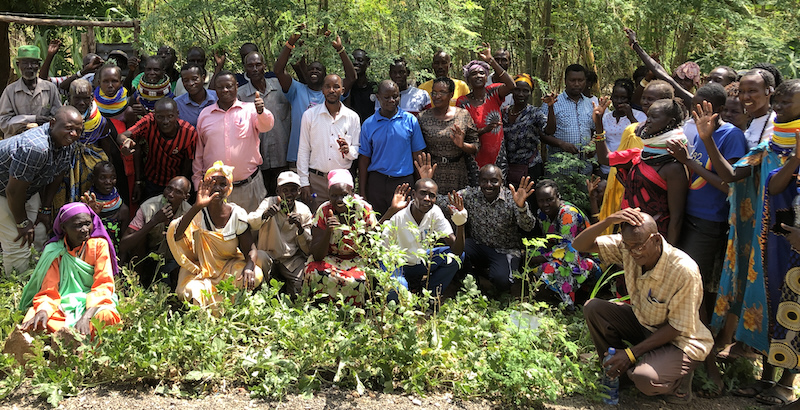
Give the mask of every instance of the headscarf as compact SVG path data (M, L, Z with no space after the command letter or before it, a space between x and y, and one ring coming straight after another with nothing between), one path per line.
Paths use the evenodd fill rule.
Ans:
M49 243L64 240L65 234L62 225L71 218L79 214L85 213L91 215L93 227L90 238L101 238L107 241L110 254L110 258L112 266L112 272L115 276L118 272L118 263L114 245L104 226L100 217L87 205L81 202L74 202L66 204L60 208L53 222L53 232L55 236L46 243Z
M235 167L226 165L221 161L217 161L205 172L204 179L205 179L214 174L219 173L223 175L227 179L228 183L228 188L226 192L226 198L232 192L233 188L233 172Z
M667 150L667 141L678 141L687 146L687 153L691 159L694 150L692 146L688 144L688 140L683 132L682 128L679 127L654 137L642 140L644 146L642 150L642 157L646 159L651 159L670 155Z
M533 82L532 78L529 74L524 73L520 74L519 74L514 77L514 81L515 83L520 82L524 82L528 84L532 89L533 87Z
M675 74L678 78L683 79L691 79L696 87L700 84L700 77L701 71L699 66L696 62L689 61L681 65L675 70Z
M344 184L354 189L354 181L352 176L348 170L344 169L334 169L328 173L328 188L334 185L339 184Z
M466 64L463 68L463 75L466 81L468 78L470 73L475 70L479 68L483 68L485 73L488 75L490 73L491 69L489 65L486 62L478 60L473 60Z
M92 144L100 140L105 136L103 133L106 129L107 119L102 116L95 101L92 102L84 117L84 131L81 138L81 142L87 144Z
M94 90L94 98L98 109L104 116L113 117L124 111L127 106L128 93L125 87L121 87L113 97L109 97L105 95L100 87L96 87Z
M133 100L139 102L150 112L154 111L155 103L160 99L166 97L174 98L174 94L172 93L170 79L168 76L164 76L161 82L154 84L148 83L142 78L138 84L137 88L133 95Z
M795 132L800 131L800 119L799 119L786 123L773 122L773 135L770 141L771 148L777 153L782 156L789 156L795 148L796 144L796 137Z

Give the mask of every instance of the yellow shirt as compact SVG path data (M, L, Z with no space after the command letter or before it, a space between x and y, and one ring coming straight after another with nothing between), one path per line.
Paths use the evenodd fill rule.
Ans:
M455 88L454 95L451 99L450 106L455 106L456 100L461 96L469 94L470 90L467 84L463 80L452 79L455 84ZM433 80L430 80L418 86L418 88L425 91L430 95L432 88L433 84Z

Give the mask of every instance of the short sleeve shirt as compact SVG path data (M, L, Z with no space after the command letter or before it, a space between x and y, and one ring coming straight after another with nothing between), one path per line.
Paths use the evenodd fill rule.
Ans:
M405 252L406 264L411 265L419 264L421 260L417 254L426 250L422 244L429 235L436 235L439 237L444 237L453 234L453 230L439 206L435 205L425 214L419 224L416 223L411 211L413 204L409 204L408 206L391 217L390 221L397 228L393 232L398 244ZM409 223L417 227L417 231L410 229Z
M414 170L412 152L423 150L426 146L419 124L415 116L399 108L392 118L387 118L377 112L370 117L362 124L360 140L359 154L372 158L367 171L375 171L391 177L401 177L413 174Z
M52 144L49 131L49 122L10 138L0 141L0 195L5 196L9 178L13 178L30 184L27 190L27 198L33 196L42 187L53 181L55 177L71 167L76 155L77 143L66 147L57 148Z

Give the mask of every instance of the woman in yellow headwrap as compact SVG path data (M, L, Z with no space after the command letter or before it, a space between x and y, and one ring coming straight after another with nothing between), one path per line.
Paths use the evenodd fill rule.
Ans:
M208 306L219 300L216 295L216 285L231 275L235 278L235 285L240 288L254 289L260 285L264 278L264 271L268 273L271 266L270 260L263 251L258 251L254 243L247 220L247 214L244 209L226 200L233 188L233 167L224 165L221 161L217 161L207 171L198 191L196 202L184 216L171 222L167 235L167 241L175 259L181 265L176 292L179 298L204 306ZM204 291L215 296L211 299L204 295Z

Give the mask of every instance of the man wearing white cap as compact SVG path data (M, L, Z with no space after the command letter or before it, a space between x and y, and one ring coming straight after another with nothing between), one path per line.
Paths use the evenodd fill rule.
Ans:
M297 294L302 286L303 279L302 275L306 260L310 252L312 215L308 206L296 200L300 194L300 176L292 171L284 171L277 177L277 196L265 198L256 210L248 215L248 221L252 229L258 231L257 249L265 251L272 260L273 271L286 281L286 291L293 297Z

